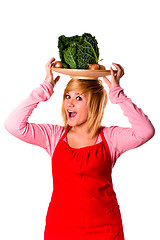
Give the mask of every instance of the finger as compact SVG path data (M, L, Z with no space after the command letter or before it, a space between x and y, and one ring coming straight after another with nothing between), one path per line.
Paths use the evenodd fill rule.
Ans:
M121 76L120 76L121 78L124 74L124 68L119 64L117 64L120 68L122 72L121 71Z
M59 81L60 77L61 76L57 76L54 81L55 83L55 84Z
M116 67L117 70L120 70L120 65L116 63L112 63L112 65Z
M52 69L51 68L55 59L56 58L51 58L49 62L48 60L48 63L46 65L46 71L48 75L52 75L53 77Z
M103 77L103 79L109 88L111 87L111 83L107 77Z
M121 77L125 74L124 71L123 71L121 75Z
M110 67L111 75L111 86L113 82L114 83L116 80L117 73L115 73L112 67Z
M123 75L124 71L122 67L121 66L121 65L114 63L112 63L116 68L117 69L116 80L119 80Z
M117 69L118 70L120 70L124 72L124 70L122 66L120 64L112 63Z
M124 70L122 66L120 64L114 63L113 64L117 65L120 69Z
M117 72L118 72L122 71L122 67L118 64L114 63L112 63L113 67L114 65L117 70Z
M55 59L53 56L48 62L48 64L52 63Z
M124 72L124 68L122 66L118 64L118 65L123 72Z
M54 60L55 62L55 58L53 57L47 62L46 67L47 69Z
M51 63L47 66L46 67L46 71L48 75L53 75L52 72L51 67Z

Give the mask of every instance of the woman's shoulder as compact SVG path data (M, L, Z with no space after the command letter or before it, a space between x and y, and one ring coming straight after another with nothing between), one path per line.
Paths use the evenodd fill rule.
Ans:
M108 126L102 126L102 129L103 133L109 137L111 135L109 134L113 134L111 133L119 126L112 126L106 127Z
M107 126L102 126L101 128L105 139L107 142L109 146L110 144L110 147L114 145L113 142L113 137L114 133L116 130L117 126L113 126L105 127Z
M64 134L65 130L64 126L63 126L56 124L55 125L51 124L47 124L47 126L51 129L52 133L52 136L53 134L55 138L57 136L58 137L59 136L60 137Z
M45 128L48 128L49 133L50 132L49 136L50 134L50 142L49 140L50 144L48 146L49 149L48 150L49 154L52 156L55 149L57 145L57 144L65 132L65 128L64 127L60 125L46 124L45 123Z

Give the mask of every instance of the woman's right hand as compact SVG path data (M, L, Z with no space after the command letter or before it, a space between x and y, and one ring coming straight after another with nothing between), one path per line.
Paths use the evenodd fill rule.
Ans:
M46 69L46 76L45 80L51 83L53 87L54 87L60 78L60 76L57 76L54 80L53 74L51 68L55 60L55 59L53 56L47 63L45 67Z

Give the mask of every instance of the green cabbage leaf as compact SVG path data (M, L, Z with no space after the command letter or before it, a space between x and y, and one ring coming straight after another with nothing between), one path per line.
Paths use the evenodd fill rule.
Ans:
M85 33L81 36L76 35L71 37L67 37L63 35L61 35L58 39L59 57L60 55L61 62L64 67L64 68L79 69L86 69L89 67L88 64L94 64L98 63L99 56L99 52L98 43L95 37L94 37L89 33Z

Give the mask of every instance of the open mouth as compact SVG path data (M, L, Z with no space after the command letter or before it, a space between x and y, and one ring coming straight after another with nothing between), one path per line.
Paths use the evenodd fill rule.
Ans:
M72 118L76 116L77 114L78 113L68 110L68 114L69 118Z

